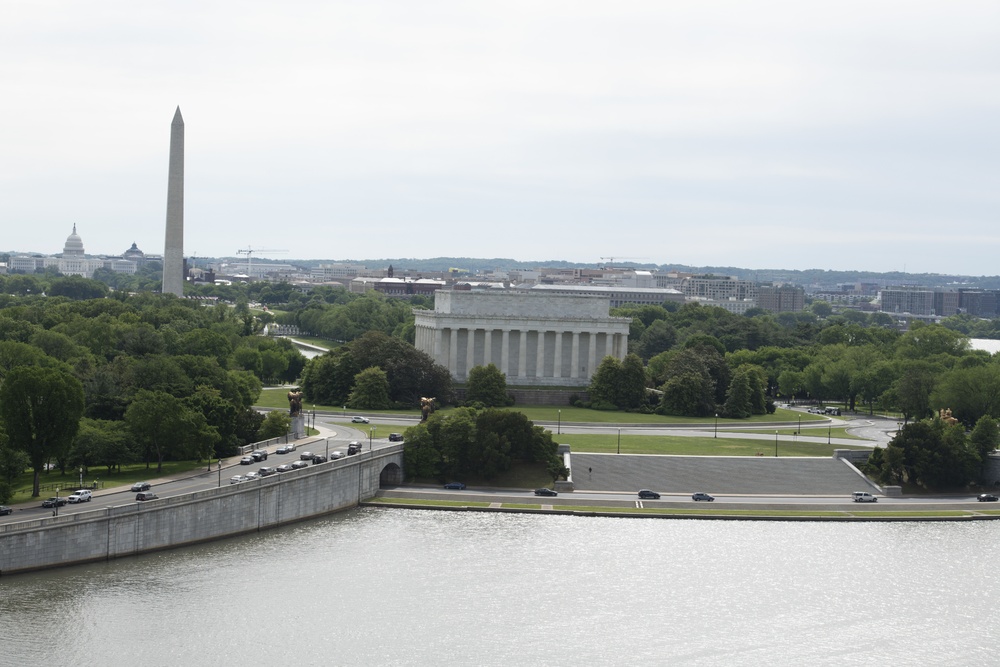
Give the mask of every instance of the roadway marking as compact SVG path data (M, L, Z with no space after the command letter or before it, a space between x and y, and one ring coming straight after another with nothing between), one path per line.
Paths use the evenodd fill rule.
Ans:
M643 505L641 501L637 500L638 501L635 501L636 508L641 509L643 508Z

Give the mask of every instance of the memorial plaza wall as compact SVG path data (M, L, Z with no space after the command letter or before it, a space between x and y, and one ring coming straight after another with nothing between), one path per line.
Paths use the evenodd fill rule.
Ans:
M357 506L362 499L374 497L382 482L399 485L403 478L403 447L399 445L253 481L145 502L132 502L103 509L17 523L0 525L0 576L21 572L136 555L263 530Z
M630 318L609 317L609 298L586 295L543 294L519 291L482 291L440 290L435 293L435 311L415 310L415 346L432 357L435 362L448 368L453 378L460 381L467 379L472 368L493 363L504 373L509 385L568 386L586 386L603 358L608 355L623 360L627 353Z

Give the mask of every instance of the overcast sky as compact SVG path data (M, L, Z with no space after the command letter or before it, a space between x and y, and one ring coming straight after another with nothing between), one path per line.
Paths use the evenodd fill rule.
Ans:
M59 253L75 222L88 254L121 253L134 242L145 252L163 254L170 121L178 104L186 122L185 255L232 256L248 246L273 259L467 256L600 263L602 257L665 264L1000 275L1000 3L993 1L645 1L296 0L270 1L4 0L0 16L0 250Z

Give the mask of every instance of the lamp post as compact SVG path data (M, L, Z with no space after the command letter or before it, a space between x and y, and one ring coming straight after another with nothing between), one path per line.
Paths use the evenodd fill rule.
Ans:
M799 434L801 433L801 415L799 415L798 418L798 425L796 433Z
M618 428L618 438L617 453L620 454L620 446L621 434L621 430L622 429Z
M347 405L343 406L343 415L346 419L346 406Z
M714 434L714 438L717 438L718 430L718 413L715 413L715 421Z
M82 465L79 469L79 483L81 489L83 486L83 470Z
M329 460L329 437L327 437L326 439L325 437L326 453L326 459Z
M776 429L775 434L775 457L779 456L778 455L778 432Z
M218 478L218 487L221 488L221 473L222 467L221 458L217 460Z
M557 411L557 418L558 420L557 425L557 435L561 434L561 409Z
M60 490L57 486L56 490L56 494L55 499L53 516L58 516L59 502L59 492Z
M369 451L372 451L373 445L372 445L374 433L377 427L375 426L370 427L369 438L370 444Z
M832 424L831 424L829 425L828 426L828 445L832 444L831 443L832 429Z

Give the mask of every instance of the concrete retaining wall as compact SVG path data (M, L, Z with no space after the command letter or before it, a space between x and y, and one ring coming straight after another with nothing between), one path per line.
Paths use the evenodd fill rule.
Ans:
M266 529L356 506L364 499L374 496L380 486L380 477L393 484L402 479L402 445L331 462L254 481L146 502L135 502L119 506L0 526L0 575L134 555Z

